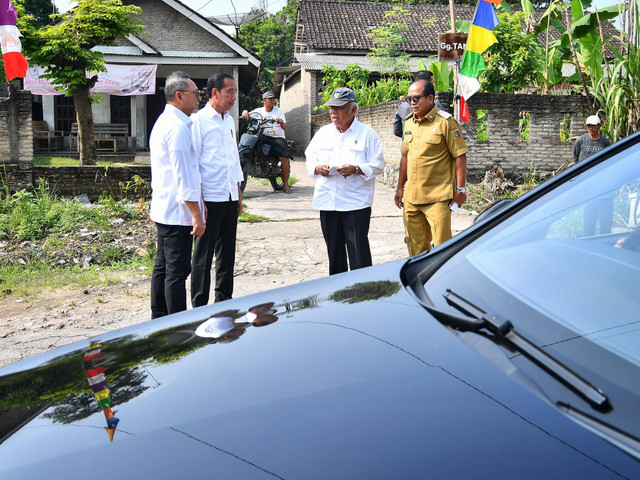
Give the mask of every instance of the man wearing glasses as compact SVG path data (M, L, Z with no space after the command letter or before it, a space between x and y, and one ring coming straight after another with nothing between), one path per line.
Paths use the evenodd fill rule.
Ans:
M395 202L398 208L404 208L404 222L408 249L411 256L429 250L433 241L434 247L452 237L451 226L451 212L466 202L466 154L468 150L457 122L451 115L434 105L435 91L432 84L424 80L418 80L410 86L407 99L413 113L406 119L401 150L402 154Z
M192 144L190 114L197 111L199 99L197 87L186 73L178 71L167 76L164 92L167 104L154 125L150 137L150 156L153 192L150 210L150 216L157 226L157 255L151 281L151 307L152 319L186 310L186 280L191 270L190 266L193 237L200 238L206 230L201 194L200 175Z
M236 242L237 220L242 210L242 193L239 186L243 179L236 141L235 123L228 112L236 101L237 87L232 75L221 73L209 77L207 84L208 103L201 110L192 116L193 122L192 133L195 152L202 180L202 192L207 210L207 227L204 235L195 241L191 277L191 301L194 308L208 304L211 285L211 269L215 253L215 303L232 298Z
M376 176L384 170L384 161L381 141L374 129L357 121L358 104L355 93L350 88L339 88L333 92L331 98L325 105L330 107L329 113L332 123L321 128L314 136L305 152L308 173L316 182L312 206L320 212L321 227L328 251L330 275L347 271L347 253L350 270L372 265L372 261L368 236Z

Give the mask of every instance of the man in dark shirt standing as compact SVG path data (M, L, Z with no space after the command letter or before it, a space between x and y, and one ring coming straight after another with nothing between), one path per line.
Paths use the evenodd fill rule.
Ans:
M577 139L574 147L574 160L576 163L585 159L611 145L610 139L600 135L600 131L602 124L600 118L596 115L591 115L586 120L587 134L584 134Z
M577 138L574 148L574 162L582 161L599 152L605 148L611 145L611 140L599 134L602 124L601 119L596 115L591 115L586 120L587 133ZM611 232L613 217L613 208L614 206L612 197L606 197L599 199L594 199L584 207L584 223L583 228L585 236L595 236L596 226L599 218L600 228L600 234L606 234Z
M394 135L402 139L404 132L404 124L407 116L412 113L410 106L407 102L402 102L398 108L394 117L393 128ZM414 76L414 82L420 80L425 80L428 82L433 84L433 73L427 70L419 70ZM435 104L441 111L446 111L443 105L437 100L435 100Z

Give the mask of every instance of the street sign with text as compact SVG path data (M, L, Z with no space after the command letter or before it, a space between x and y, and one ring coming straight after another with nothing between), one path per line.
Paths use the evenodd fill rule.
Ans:
M463 33L446 33L440 34L439 43L439 61L459 61L463 56L467 40L467 34Z

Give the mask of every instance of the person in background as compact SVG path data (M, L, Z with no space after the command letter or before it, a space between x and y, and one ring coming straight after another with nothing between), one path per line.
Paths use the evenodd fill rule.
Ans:
M249 112L245 109L242 113L242 118L248 120L251 113L259 113L264 119L271 119L275 122L272 128L266 130L262 141L270 145L275 155L280 159L282 172L283 188L284 193L291 195L292 191L289 186L290 164L287 155L287 144L285 138L285 131L287 128L286 118L283 110L275 106L276 101L274 93L269 91L263 94L263 102L264 106L255 109Z
M155 318L186 310L186 280L191 270L191 257L193 238L200 239L206 230L204 209L201 192L200 175L192 143L190 114L197 111L200 97L197 87L186 72L176 71L167 77L165 87L166 107L154 125L150 137L150 152L152 197L149 217L157 226L157 254L151 280L151 315Z
M574 147L574 161L577 163L586 159L611 145L611 140L599 134L602 126L601 119L596 115L587 116L586 123L587 133L577 138ZM583 228L585 236L591 236L595 235L598 218L600 225L600 234L610 233L612 229L614 204L612 197L607 197L593 201L585 206L584 213L584 223Z
M316 180L312 207L320 211L321 227L328 251L330 275L347 271L347 253L349 268L353 270L372 265L372 260L368 236L376 176L383 172L384 164L381 139L373 129L357 120L358 105L355 93L350 88L340 88L335 90L327 103L332 123L321 128L314 136L305 152L307 170L310 176Z
M394 117L393 128L394 135L400 138L403 138L405 120L408 115L412 113L410 105L406 102L402 102L398 108ZM420 80L424 80L430 83L433 83L433 73L427 70L419 70L414 76L414 82ZM447 111L438 100L435 100L435 104L441 111Z

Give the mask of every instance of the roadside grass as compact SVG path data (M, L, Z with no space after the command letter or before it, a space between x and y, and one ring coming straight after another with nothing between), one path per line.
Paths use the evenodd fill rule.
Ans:
M39 166L79 166L79 159L71 157L47 156L34 156L34 165ZM97 164L99 166L110 167L122 165L131 165L133 162L119 162L115 163L110 161L98 161Z
M148 258L128 264L119 264L108 267L98 266L85 269L79 265L72 267L52 267L50 263L45 260L29 260L26 264L0 265L0 300L7 297L25 299L33 298L42 292L68 288L86 289L97 285L106 286L118 284L137 274L150 275L154 263Z
M251 223L268 222L272 220L269 218L249 213L245 210L247 205L243 204L243 210L239 219L238 218L238 222L245 223Z
M155 245L141 245L138 250L128 249L111 242L118 233L114 218L143 226L149 222L144 203L132 206L105 197L97 204L87 207L72 200L60 198L52 195L45 181L40 181L33 191L21 190L11 195L6 185L0 184L0 241L3 245L0 257L0 299L8 295L33 296L45 289L55 289L64 286L80 287L91 284L110 284L134 272L150 274L155 257ZM81 231L95 231L95 237L89 242L80 242ZM91 261L82 258L91 256Z
M293 176L289 176L289 187L291 187L295 185L298 181L297 177ZM266 186L270 185L270 181L267 179L262 179L262 184ZM282 178L281 177L277 177L278 182L282 182Z

